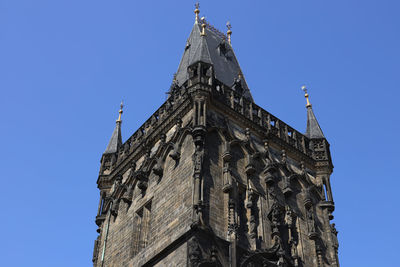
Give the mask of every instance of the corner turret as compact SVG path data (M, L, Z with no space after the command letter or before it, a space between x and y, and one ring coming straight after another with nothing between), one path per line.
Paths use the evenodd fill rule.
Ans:
M110 140L107 147L102 156L101 162L100 175L106 175L110 173L111 171L111 167L113 166L117 159L118 153L122 145L121 126L122 122L121 118L123 111L123 103L121 102L118 119L116 121L116 125L113 132Z

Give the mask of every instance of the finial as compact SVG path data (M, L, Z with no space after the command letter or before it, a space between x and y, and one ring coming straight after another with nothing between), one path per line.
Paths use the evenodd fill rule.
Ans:
M198 22L198 16L200 12L199 8L200 6L198 2L196 2L195 7L194 14L195 12L195 24L199 23Z
M231 44L231 36L232 32L231 29L232 27L229 21L226 23L227 30L228 29L227 33L228 39L229 44Z
M122 121L121 118L123 111L123 101L121 101L119 113L119 116L116 122L119 123L123 122Z
M307 102L306 107L308 108L312 106L310 102L309 101L309 95L307 91L307 89L305 85L304 84L301 88L305 93L305 97Z
M238 79L242 79L243 77L242 71L240 70L239 69L238 75Z
M201 25L202 29L201 36L206 36L205 27L206 29L205 17L203 17L201 18L202 24Z

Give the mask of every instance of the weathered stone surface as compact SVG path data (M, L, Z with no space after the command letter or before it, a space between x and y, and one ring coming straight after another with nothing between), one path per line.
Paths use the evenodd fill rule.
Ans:
M214 77L214 66L208 62L198 61L188 67L189 78L186 84L174 84L169 99L126 142L118 147L116 153L103 155L98 182L101 195L96 222L99 228L93 256L94 266L335 266L339 266L337 252L338 248L337 229L330 222L333 218L334 203L329 178L333 168L330 155L329 144L325 138L311 139L295 130L256 105L252 99L248 99Z

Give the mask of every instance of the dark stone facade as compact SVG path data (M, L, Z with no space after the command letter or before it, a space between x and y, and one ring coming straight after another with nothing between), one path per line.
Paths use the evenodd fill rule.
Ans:
M338 266L338 244L336 226L330 223L334 206L330 184L330 175L333 169L328 142L324 137L312 138L300 133L255 104L247 91L247 97L240 89L240 74L232 85L226 85L217 79L214 59L202 61L203 55L187 66L188 76L180 85L175 79L172 85L169 99L124 143L116 141L117 151L103 154L97 183L100 190L100 202L96 220L99 235L95 243L93 257L93 266L316 266ZM188 44L198 47L207 43L198 37L198 43ZM207 25L206 34L212 37L215 32ZM121 120L112 136L120 134ZM200 31L200 25L196 23L192 32ZM312 116L311 120L316 120L311 107Z

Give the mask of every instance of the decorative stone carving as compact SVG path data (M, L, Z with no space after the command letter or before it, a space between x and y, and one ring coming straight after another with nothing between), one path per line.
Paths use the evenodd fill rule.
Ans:
M189 261L191 266L198 266L200 263L202 259L202 254L198 241L196 237L192 237L188 242L188 255Z
M294 176L290 175L292 176L284 176L283 178L283 182L284 186L282 190L284 195L285 195L286 198L290 197L290 196L293 192L293 190L291 188L291 178Z
M238 225L236 221L235 208L235 202L231 197L228 202L228 234L230 235L234 233L237 233L238 227Z
M218 257L218 251L215 245L212 245L211 242L208 242L207 246L211 248L209 250L203 251L202 252L199 241L196 236L194 236L188 240L188 253L189 265L193 267L222 267L222 265L219 260Z
M313 204L311 196L311 192L312 188L310 187L306 188L306 189L304 193L304 198L303 202L306 209L308 210L312 205Z
M295 216L293 212L289 206L286 206L286 210L284 219L285 223L288 227L290 229L292 229L294 225L294 216Z
M284 207L283 207L275 200L268 214L268 219L270 220L271 224L271 236L274 238L280 235L279 227L281 226L284 212Z
M281 159L281 164L286 165L287 164L287 160L286 151L284 150L282 150Z
M280 255L280 246L279 244L275 244L274 246L268 249L258 250L252 251L248 251L244 254L240 260L240 267L276 267L281 266L283 265L279 265L282 257L282 261L284 261L283 256Z
M118 214L119 207L120 201L119 199L115 199L111 202L113 203L111 210L111 214L116 217Z
M203 160L204 151L199 147L197 147L194 156L194 169L195 173L200 173L201 171L202 164Z
M337 237L338 231L337 231L334 223L330 225L332 240L333 241L332 246L336 249L338 249L339 245L338 239Z
M314 240L318 237L318 233L316 231L314 215L314 212L312 208L308 209L306 209L306 215L308 227L308 235L310 239Z
M161 158L160 159L159 158L153 168L154 175L155 173L160 179L163 175L163 162Z
M253 239L257 237L257 229L258 209L256 205L257 200L257 196L255 192L250 188L248 191L248 198L246 202L246 208L250 210L249 227L249 237Z
M136 176L137 180L138 178L137 186L141 191L142 195L144 195L147 189L148 185L148 179L144 172L142 171L137 171Z

